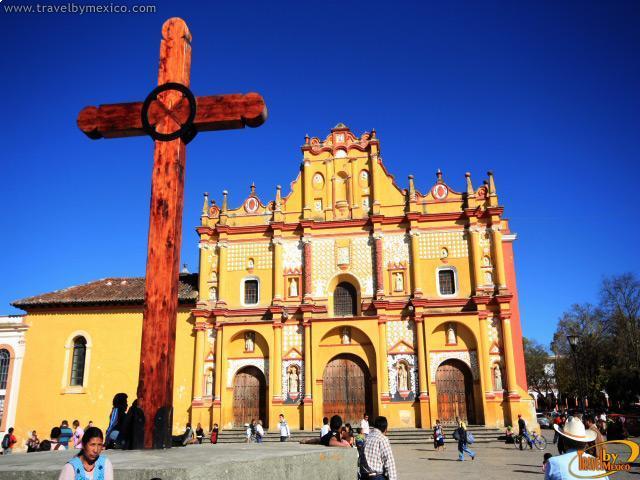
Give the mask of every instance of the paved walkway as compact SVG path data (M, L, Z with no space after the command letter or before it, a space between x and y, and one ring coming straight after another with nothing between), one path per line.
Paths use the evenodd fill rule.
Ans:
M432 444L424 445L395 445L393 449L398 469L399 480L454 480L467 478L471 479L494 480L544 479L542 468L543 455L547 452L557 455L557 447L551 443L552 433L544 432L549 442L546 451L532 450L518 450L512 445L507 445L500 443L478 444L471 447L478 454L474 462L466 456L464 463L456 460L458 454L456 445L447 445L446 451L438 452L434 451ZM610 477L611 480L640 480L640 460L637 460L630 473L618 473ZM640 441L637 437L636 442Z

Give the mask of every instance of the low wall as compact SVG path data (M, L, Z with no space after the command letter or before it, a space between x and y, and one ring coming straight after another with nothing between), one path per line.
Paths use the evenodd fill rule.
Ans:
M310 445L302 445L288 442L279 444L262 444L196 445L165 450L135 451L109 451L105 452L113 464L115 480L150 480L156 478L163 480L200 480L204 478L211 480L243 480L249 478L258 478L262 480L279 480L302 477L306 480L353 480L356 475L357 455L355 449L332 448ZM76 452L67 451L63 452L46 452L0 456L0 480L24 480L36 478L40 480L56 480L63 466Z

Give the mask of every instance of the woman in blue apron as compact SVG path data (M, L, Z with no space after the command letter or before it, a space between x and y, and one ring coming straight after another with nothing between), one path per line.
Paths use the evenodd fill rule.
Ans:
M103 433L98 427L90 427L85 432L82 438L82 448L79 454L71 459L63 468L61 472L58 480L113 480L113 468L111 463L107 457L101 454L104 448L104 438Z

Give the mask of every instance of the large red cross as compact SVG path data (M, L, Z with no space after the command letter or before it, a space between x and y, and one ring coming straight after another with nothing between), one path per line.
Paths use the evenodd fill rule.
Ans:
M138 406L143 410L145 419L144 448L167 448L171 446L171 439L175 338L178 295L186 145L198 132L260 126L266 120L267 112L263 98L257 93L193 97L190 91L191 35L185 22L179 18L171 18L163 24L157 88L143 102L114 104L86 107L80 112L77 122L81 130L92 139L150 135L155 141L150 214L139 380L137 392Z

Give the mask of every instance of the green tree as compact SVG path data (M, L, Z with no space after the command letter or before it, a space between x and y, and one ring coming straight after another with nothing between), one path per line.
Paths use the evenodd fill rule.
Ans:
M523 342L524 352L526 368L527 382L530 388L541 396L546 399L553 390L555 379L554 366L548 351L540 344L534 340L524 337Z
M556 375L558 387L562 392L577 396L585 395L591 398L599 398L606 382L606 371L610 363L610 356L608 350L610 342L604 317L603 312L600 308L589 303L573 305L569 311L565 312L559 321L552 344L553 351L556 356ZM576 350L572 350L567 339L567 335L576 335L580 338Z

